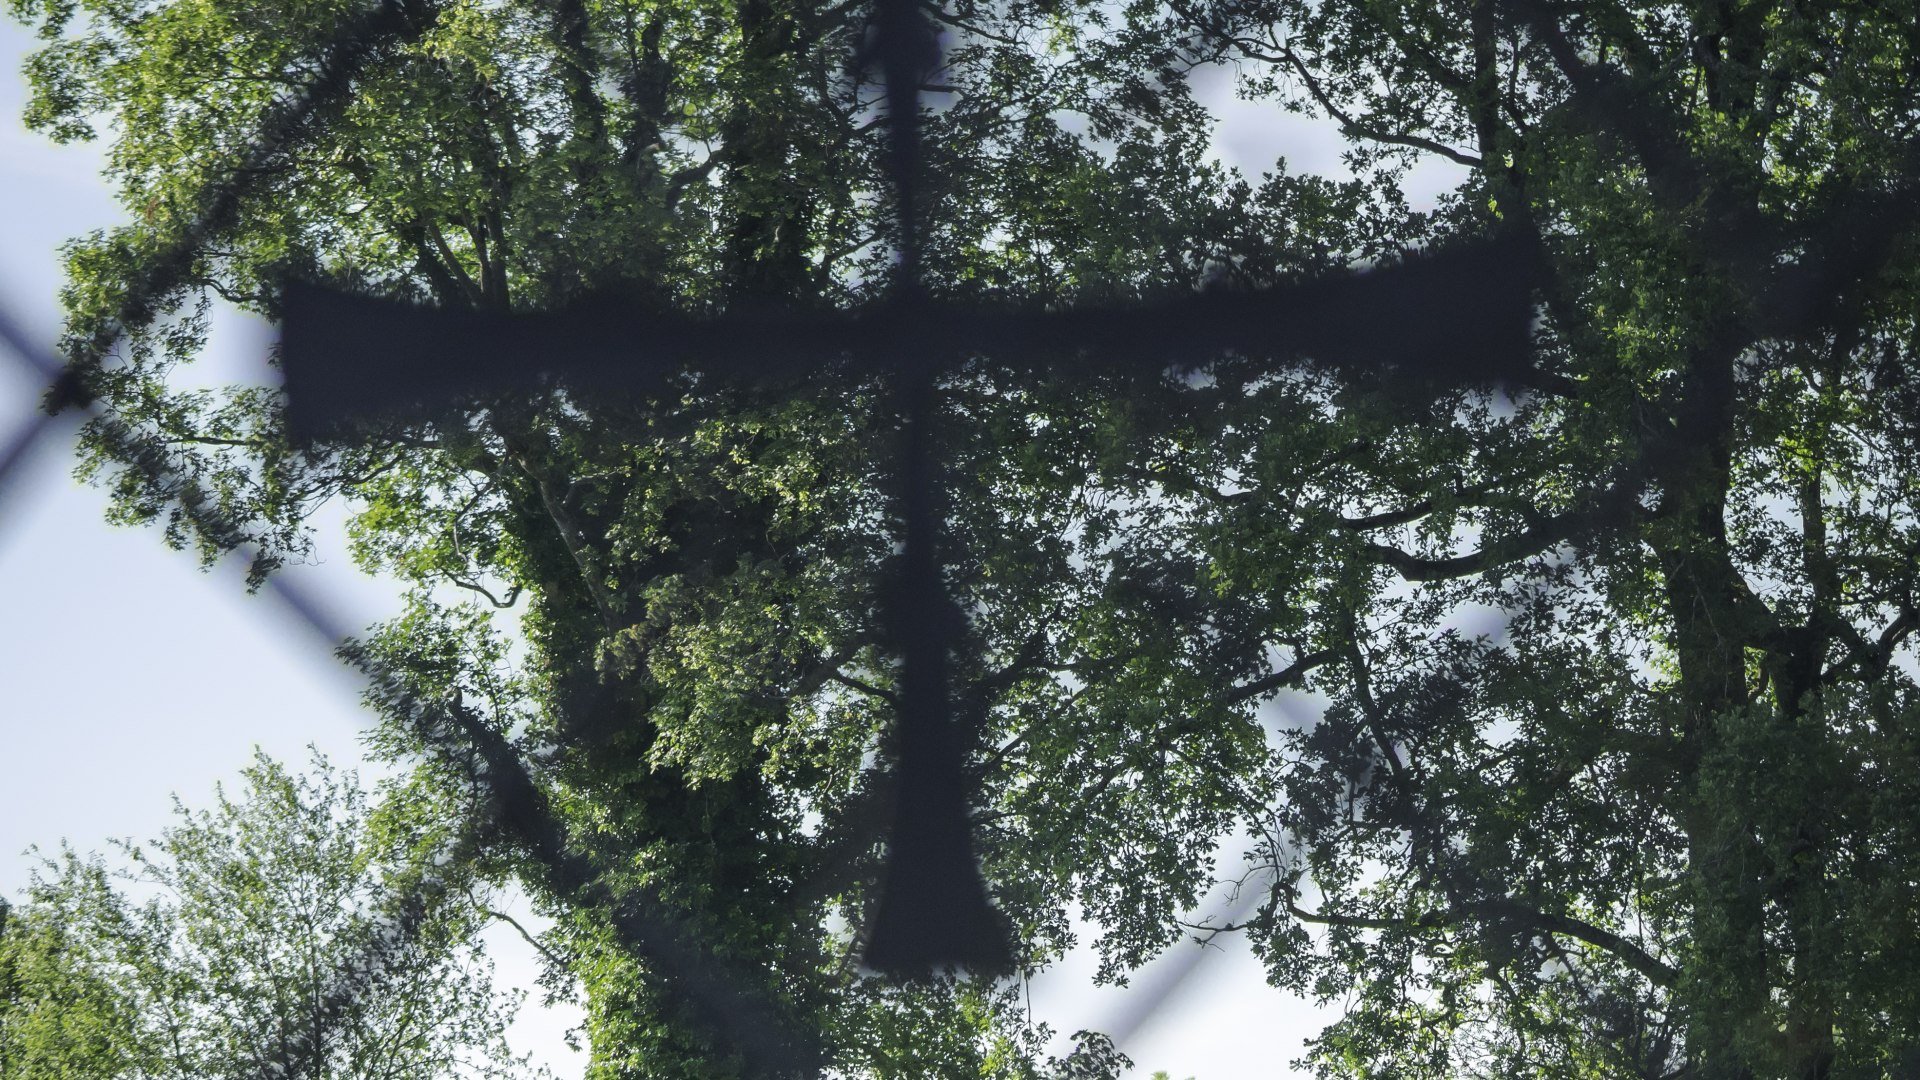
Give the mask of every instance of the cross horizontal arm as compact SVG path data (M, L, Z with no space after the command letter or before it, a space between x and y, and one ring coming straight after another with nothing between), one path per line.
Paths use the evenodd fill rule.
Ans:
M352 295L312 284L291 283L285 295L282 352L292 434L308 441L360 416L437 409L471 395L533 387L549 376L577 386L600 385L644 392L685 371L727 380L796 380L829 366L909 362L934 366L979 356L1003 366L1035 365L1056 372L1186 364L1225 354L1319 363L1359 378L1389 374L1414 387L1532 381L1528 341L1536 263L1530 247L1514 239L1461 245L1382 269L1340 274L1257 292L1207 292L1160 304L1047 311L919 302L886 304L850 312L749 311L711 318L649 312L604 297L561 311L534 313L435 309Z

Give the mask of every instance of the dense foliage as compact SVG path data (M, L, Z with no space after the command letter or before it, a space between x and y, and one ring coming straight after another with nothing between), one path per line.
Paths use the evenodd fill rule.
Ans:
M391 784L374 808L352 774L337 773L318 757L306 777L258 755L237 801L221 792L211 810L191 811L176 802L176 824L150 845L120 844L115 866L64 847L34 877L25 903L0 920L0 1072L13 1080L125 1077L161 1080L284 1075L350 1078L492 1078L533 1075L526 1062L509 1054L502 1035L513 1003L493 990L473 935L484 910L469 888L443 898L384 978L359 985L323 1040L311 1037L317 1004L350 976L372 938L387 931L383 913L413 893L435 844L420 824L419 793Z
M1877 1076L1915 1063L1920 981L1915 579L1914 264L1902 203L1913 198L1920 16L1910 4L1746 0L1667 4L1228 0L1128 6L1020 1L943 7L948 66L927 88L929 291L977 301L1063 304L1275 283L1454 237L1516 230L1547 255L1529 385L1431 394L1233 355L1153 378L1078 363L1071 378L974 364L946 379L950 583L972 620L959 695L982 717L972 750L985 872L1032 968L1066 948L1077 902L1115 975L1179 937L1222 837L1243 831L1270 888L1246 926L1276 985L1350 1004L1310 1053L1322 1075ZM888 287L891 228L877 88L857 73L864 7L763 0L418 0L313 119L257 154L246 141L331 56L348 4L284 0L10 0L46 34L29 122L64 139L111 121L111 170L134 221L72 248L69 349L134 444L97 424L86 468L114 485L124 520L164 522L174 542L296 556L317 500L349 498L361 561L413 583L412 609L363 645L418 696L455 703L519 747L595 888L546 888L552 950L587 993L594 1077L724 1075L742 1064L663 973L638 962L607 911L624 894L670 905L850 1075L1032 1075L1036 1040L1004 991L958 979L889 987L853 963L879 841L862 825L884 798L891 669L873 629L891 553L888 467L897 419L882 384L857 374L771 395L686 378L669 394L499 396L311 450L286 444L272 393L170 390L200 344L210 295L270 314L289 274L428 303L535 310L605 290L660 309L857 305ZM1350 140L1348 180L1273 171L1255 183L1211 164L1191 71L1230 63L1253 100L1329 118ZM1399 190L1410 163L1437 156L1466 170L1435 212L1411 211ZM398 694L376 694L393 752L425 750ZM1303 689L1332 702L1314 723L1284 724L1262 701ZM552 884L537 858L502 845L485 870ZM471 796L460 772L429 752L424 774L454 805ZM1462 616L1491 610L1503 633L1462 633ZM1066 1072L1113 1066L1096 1039ZM111 356L99 347L117 319L134 331Z

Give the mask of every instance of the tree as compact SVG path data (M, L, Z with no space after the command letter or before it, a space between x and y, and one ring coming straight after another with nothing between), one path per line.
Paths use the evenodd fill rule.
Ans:
M986 872L1033 968L1068 944L1070 899L1099 924L1107 974L1120 975L1183 933L1221 837L1245 828L1268 895L1245 926L1278 985L1354 1004L1310 1055L1323 1075L1878 1076L1911 1060L1920 996L1913 826L1914 577L1912 329L1915 15L1910 5L1199 1L1160 5L955 4L936 13L952 36L928 121L928 288L990 305L1142 300L1201 286L1258 287L1469 235L1515 234L1543 253L1534 371L1506 393L1373 379L1259 356L1195 357L1190 371L1139 373L1067 356L1057 372L979 363L947 379L949 583L971 617L960 699L981 718L972 754ZM524 876L560 921L548 944L586 986L595 1076L708 1075L744 1065L618 930L623 903L664 904L843 1071L889 1075L937 1061L957 1075L1039 1068L1006 992L965 980L887 987L852 967L879 842L868 824L885 801L890 659L871 630L889 565L888 442L897 420L882 381L853 371L774 394L686 378L664 392L494 395L373 426L334 446L289 447L271 393L189 396L165 381L196 350L209 293L273 314L286 274L439 304L536 311L610 289L657 309L856 305L887 287L889 223L875 88L856 72L859 5L418 2L279 140L250 156L236 148L337 55L335 7L213 1L153 5L13 3L55 40L33 63L33 122L63 138L115 117L114 167L136 221L72 249L69 351L118 424L95 425L87 466L115 483L125 520L164 520L175 543L298 555L307 507L336 492L356 500L358 555L415 583L412 610L358 651L400 680L377 694L396 753L433 750L407 723L407 700L448 701L525 764L590 882L512 843L488 851L490 870ZM1257 185L1212 165L1187 73L1215 61L1238 65L1245 94L1336 122L1350 141L1351 182L1272 172ZM1434 157L1465 170L1433 213L1406 206L1405 170ZM1332 702L1315 724L1280 726L1261 702L1300 689ZM456 763L427 755L446 800L475 800ZM1506 626L1496 638L1461 631L1457 615L1491 608ZM521 602L522 660L490 613ZM132 330L118 363L101 363L114 325Z
M194 355L209 294L274 312L279 278L292 271L446 304L542 308L599 287L628 289L635 302L707 310L738 302L847 303L880 290L888 274L873 86L843 77L862 31L857 7L428 4L404 9L402 32L372 48L366 68L285 141L251 157L232 141L290 114L282 106L334 55L344 6L71 7L15 4L57 41L33 63L39 92L29 119L60 137L84 137L102 110L119 117L115 173L138 205L133 224L75 246L69 353L99 355L115 324L134 326L122 364L86 365L90 389L131 405L90 430L88 467L113 478L125 520L164 520L172 540L212 553L252 540L266 552L256 570L300 553L302 518L315 500L346 490L367 498L357 529L360 556L419 585L413 612L362 648L416 697L454 702L527 749L552 746L532 764L566 821L570 851L598 871L556 883L538 858L504 853L562 923L549 944L585 985L596 1070L605 1075L725 1071L731 1050L666 973L645 971L612 916L631 897L663 900L736 970L747 970L819 1052L852 1068L885 1068L908 1041L913 1059L995 1071L1032 1069L1033 1041L1000 989L946 982L900 992L858 975L848 933L869 897L875 776L862 762L887 722L886 662L871 638L873 595L887 556L880 507L889 422L871 384L778 403L686 388L684 409L566 395L485 404L469 424L396 425L382 438L307 455L284 446L271 393L181 398L164 387L169 370ZM1030 253L1071 244L1080 219L1108 195L1206 213L1210 199L1173 168L1152 188L1115 180L1048 115L1083 79L1047 90L1045 55L984 39L956 58L980 85L935 128L956 209L927 257L976 289L1060 287L1058 264ZM530 663L509 672L489 621L432 593L452 584L503 605L523 596ZM1143 175L1200 153L1191 131L1128 135ZM1048 900L1031 908L1036 956L1061 942L1065 922ZM199 224L207 184L248 188L210 232ZM1020 200L1041 204L1019 246L993 236ZM1052 15L1029 9L1000 24L1026 40L1051 32ZM386 695L395 750L420 749L397 699ZM1124 265L1137 239L1114 232L1098 264ZM441 768L449 800L473 799L456 768ZM1077 175L1079 191L1053 193L1046 175ZM1084 106L1109 125L1116 109L1090 98ZM1075 280L1110 287L1100 265Z
M64 848L31 881L26 905L11 911L0 931L0 1070L10 1077L197 1078L277 1075L346 1078L527 1076L532 1068L510 1053L502 1037L513 1003L489 984L490 968L475 937L483 919L463 890L429 912L419 933L335 1013L326 1004L371 940L390 932L396 900L411 892L440 839L394 813L413 793L391 784L381 807L371 807L352 774L338 774L316 755L310 774L298 777L258 753L237 802L220 793L213 809L193 812L176 802L177 823L149 847L118 844L123 867Z
M1311 383L1270 387L1175 467L1206 523L1194 532L1221 597L1248 597L1292 623L1296 658L1335 699L1318 728L1289 735L1274 778L1272 858L1284 870L1255 927L1277 981L1323 992L1353 987L1362 1004L1318 1043L1324 1071L1753 1076L1880 1075L1912 1066L1914 908L1910 770L1913 501L1902 460L1916 429L1905 369L1911 344L1916 41L1911 6L1460 4L1427 9L1258 3L1177 5L1160 26L1191 57L1234 57L1259 65L1254 90L1292 81L1298 105L1333 116L1354 139L1360 168L1438 153L1474 170L1437 221L1526 230L1547 251L1537 380L1516 402L1472 396L1384 407ZM1506 613L1505 641L1475 640L1447 628L1448 611L1476 603Z

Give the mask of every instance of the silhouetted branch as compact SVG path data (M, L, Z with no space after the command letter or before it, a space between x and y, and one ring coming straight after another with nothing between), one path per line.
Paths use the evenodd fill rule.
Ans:
M1628 513L1640 488L1633 475L1593 497L1586 506L1544 519L1517 534L1491 542L1477 552L1438 560L1416 556L1393 547L1369 542L1363 548L1368 558L1397 572L1404 580L1418 582L1448 580L1486 572L1525 558L1541 555L1593 528L1618 527L1624 514Z
M1284 688L1300 685L1306 675L1316 668L1339 659L1344 654L1339 649L1323 649L1300 657L1284 669L1254 681L1233 688L1223 699L1230 704L1253 698L1262 697Z

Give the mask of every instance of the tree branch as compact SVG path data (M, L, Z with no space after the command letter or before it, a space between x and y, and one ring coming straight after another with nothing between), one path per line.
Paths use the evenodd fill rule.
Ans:
M522 586L517 583L512 585L505 600L500 599L489 589L478 583L451 572L446 572L445 576L450 583L458 587L482 596L498 609L509 609L515 606L523 590Z
M1359 531L1387 528L1410 523L1436 512L1437 508L1432 499L1426 499L1402 509L1358 518L1341 518L1338 523L1344 528ZM1501 489L1493 485L1478 485L1474 487L1455 491L1454 501L1457 505L1482 507L1496 505L1488 496Z
M663 200L665 210L672 211L688 186L696 182L702 180L721 163L722 153L713 153L699 163L682 168L674 172L667 180Z
M522 472L533 482L536 492L564 547L574 562L589 596L604 624L611 629L619 629L620 621L617 616L619 604L595 571L592 557L580 537L584 534L579 530L542 469L535 465L530 452L523 448L514 449L514 443L510 440L508 444Z
M1335 104L1316 78L1290 47L1276 54L1242 45L1243 49L1253 58L1288 65L1298 75L1317 104L1340 124L1344 135L1421 150L1439 155L1467 167L1478 169L1484 165L1483 158L1460 151L1431 139L1409 133L1386 132L1359 122Z
M1477 906L1480 910L1497 915L1517 917L1539 929L1558 935L1571 937L1602 949L1626 963L1659 987L1670 988L1677 984L1680 974L1677 969L1659 960L1632 942L1612 932L1578 919L1539 911L1510 899L1488 900Z
M801 677L790 697L795 700L802 700L821 688L839 669L856 655L860 649L871 643L864 635L844 644L841 648L823 658L820 663Z
M897 705L896 696L889 691L836 670L828 673L827 678L855 690L877 698L891 705Z
M1338 659L1343 655L1338 649L1323 649L1300 657L1287 667L1255 681L1238 686L1229 691L1224 700L1228 703L1236 703L1253 698L1263 697L1284 688L1299 685L1312 670Z
M426 222L419 225L420 235L430 242L433 254L437 256L430 265L437 266L445 272L446 279L457 287L469 303L478 304L483 298L483 289L471 276L451 248L437 223ZM421 255L424 262L428 252L422 250Z
M1520 533L1493 542L1471 554L1441 559L1423 558L1386 545L1368 542L1362 550L1376 563L1392 568L1406 581L1421 582L1448 580L1483 572L1545 552L1592 527L1601 526L1633 509L1633 497L1640 487L1633 477L1623 479L1595 497L1589 505L1546 518Z
M475 909L482 914L505 923L513 929L550 964L558 971L571 971L570 965L562 958L541 942L516 919L509 914L491 908L483 904L469 889L468 896Z
M1538 911L1508 899L1487 901L1474 905L1470 911L1455 910L1446 914L1429 914L1416 919L1389 919L1310 912L1289 901L1281 901L1288 913L1305 922L1356 929L1411 932L1440 930L1459 923L1469 914L1516 918L1550 934L1573 938L1607 951L1663 989L1678 984L1679 970L1654 957L1633 943L1612 932L1577 919ZM1230 926L1221 929L1238 929L1242 927Z

